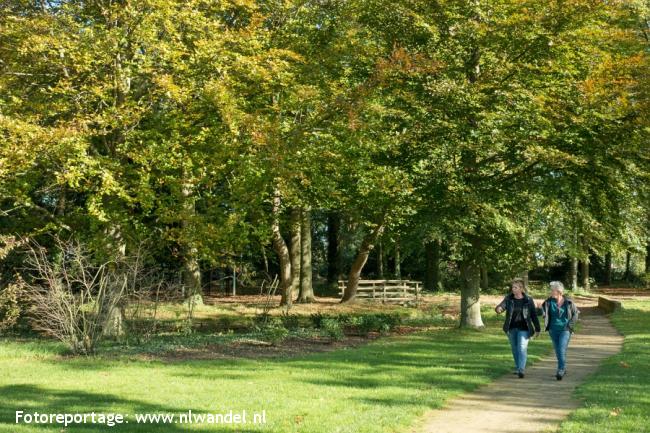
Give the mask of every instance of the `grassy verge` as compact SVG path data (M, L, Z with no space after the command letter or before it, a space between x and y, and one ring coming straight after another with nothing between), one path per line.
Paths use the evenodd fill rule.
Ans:
M612 321L615 326L625 337L623 349L621 353L605 361L596 374L577 389L577 396L585 401L585 407L574 412L567 421L561 425L560 433L587 433L626 432L635 433L650 432L650 301L626 301L624 305L625 309L612 315Z
M479 332L448 327L399 337L383 338L361 347L283 359L236 359L172 362L134 360L126 358L60 358L60 347L55 344L4 342L0 345L0 432L22 433L47 431L86 432L118 431L123 432L166 432L197 431L250 433L259 431L281 433L392 432L404 429L428 409L438 407L449 397L475 388L510 370L512 362L507 340L500 329L500 319L486 309L487 330ZM266 425L224 425L136 424L133 415L137 413L182 413L189 409L197 413L210 413L266 410ZM130 422L110 429L102 425L81 425L62 430L61 426L14 424L16 410L46 412L115 412L128 415ZM530 345L530 357L533 362L549 350L548 339L541 339Z

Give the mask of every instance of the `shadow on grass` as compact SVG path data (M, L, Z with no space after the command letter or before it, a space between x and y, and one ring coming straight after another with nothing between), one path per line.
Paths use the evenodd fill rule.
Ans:
M508 341L494 320L488 324L492 329L482 332L454 329L446 329L381 339L360 347L307 355L291 359L253 360L236 359L198 360L169 364L158 361L137 361L132 364L142 367L143 364L164 371L167 378L192 379L198 383L249 382L269 387L278 379L286 389L297 388L299 396L305 393L316 395L320 392L329 395L345 390L338 398L368 406L437 407L449 395L471 390L508 371L512 362ZM117 412L116 408L125 408L131 413L185 412L188 408L163 407L141 401L124 399L98 393L41 389L34 386L17 385L0 388L0 427L13 424L16 409L21 408L50 412ZM43 360L65 370L104 371L114 368L129 368L129 362L99 357L87 358ZM119 431L136 432L156 430L174 432L187 430L175 425L144 425L131 424L119 426ZM530 360L548 351L549 345L530 344ZM107 431L106 426L76 426L72 431ZM234 427L208 426L210 431L232 431ZM264 431L271 431L268 425Z
M647 301L639 302L644 308L634 308L635 302L624 302L624 309L613 314L611 318L616 328L625 335L625 339L622 352L605 360L596 373L577 389L576 395L585 401L585 406L575 412L561 426L560 433L598 433L604 431L613 431L646 432L650 425L650 397L648 393L650 386L650 303Z
M0 431L8 431L18 433L24 431L97 432L116 431L129 433L158 431L171 433L188 431L188 424L166 423L137 423L134 414L174 414L187 413L188 408L178 408L166 407L135 400L121 398L108 394L92 393L75 390L53 390L31 385L12 385L0 387ZM129 423L117 424L111 427L103 423L92 423L90 416L87 423L81 424L69 424L66 429L63 424L37 423L24 423L16 424L16 411L22 411L27 414L32 414L36 412L42 414L81 414L94 412L98 414L122 414ZM212 432L227 432L250 433L262 431L259 429L248 429L235 426L214 425L201 426Z
M442 396L471 390L509 371L512 362L509 344L505 336L497 333L465 331L453 329L443 331L379 340L362 347L292 359L274 360L264 365L265 369L293 372L289 380L301 386L315 386L317 390L325 387L354 389L385 393L388 397L375 398L368 395L349 397L366 404L393 406L397 405L412 406L424 403L430 407L439 407ZM181 371L174 374L186 378L218 380L255 380L258 374L255 370L243 370L240 366L230 370L220 365L198 371ZM549 342L532 349L529 358L532 362L550 350ZM410 396L414 393L429 393L421 397L419 402L414 402Z

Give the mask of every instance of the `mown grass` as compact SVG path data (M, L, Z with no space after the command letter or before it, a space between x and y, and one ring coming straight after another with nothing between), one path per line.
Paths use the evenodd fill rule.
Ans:
M0 432L103 432L112 430L122 432L178 432L182 431L241 432L369 433L402 431L426 410L441 406L446 399L488 382L510 370L512 362L507 341L500 328L500 318L495 317L488 306L485 316L487 329L480 332L449 327L398 337L383 338L361 347L280 359L233 359L202 361L197 360L170 363L107 357L77 358L61 357L62 348L54 343L3 341L0 347ZM166 425L136 424L132 417L134 413L184 412L189 409L200 413L248 410L248 412L266 410L267 425ZM81 425L62 430L61 426L14 424L16 410L51 412L118 412L131 416L131 422L111 429L102 425ZM548 339L540 339L530 345L530 357L532 362L549 351Z
M623 348L620 354L606 360L595 374L577 389L577 396L585 401L585 407L574 412L561 426L560 433L637 433L650 432L650 301L624 301L624 309L611 315L613 324L625 337Z

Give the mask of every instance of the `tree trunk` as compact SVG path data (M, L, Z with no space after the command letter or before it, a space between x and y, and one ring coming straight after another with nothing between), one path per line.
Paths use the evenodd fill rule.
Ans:
M590 262L589 257L586 257L581 263L582 267L581 271L582 275L582 285L584 290L590 290L589 270Z
M378 247L377 260L378 278L380 279L384 279L384 257L383 242L379 240Z
M202 297L201 282L201 273L199 263L197 257L197 250L195 246L186 247L183 259L183 279L186 290L186 296L187 300L192 302L196 305L202 305L203 301Z
M106 320L103 324L102 334L108 337L119 338L125 335L125 318L124 306L122 302L118 301L117 303L113 304L109 311L106 312ZM126 243L122 234L122 229L119 224L115 224L108 230L107 235L111 248L123 259L126 255ZM117 292L113 292L110 296L117 296Z
M442 239L437 239L434 243L433 259L434 263L433 272L433 287L435 291L442 291L444 288L442 279L440 273L441 252L442 246Z
M192 239L191 230L191 221L195 214L195 206L193 196L192 198L193 190L192 186L189 182L184 181L182 187L182 194L184 215L182 216L181 225L184 233L182 242L183 252L183 279L186 299L190 302L201 305L203 303L201 289L201 272L198 257L198 250Z
M489 286L488 275L487 267L485 266L481 266L480 269L480 289L483 290L488 290Z
M266 248L263 244L261 247L262 258L263 256L264 269L267 274L269 273L269 265L268 258L266 252Z
M328 214L328 227L327 236L328 240L327 253L328 270L327 277L327 283L330 288L337 287L341 272L340 267L340 257L341 253L339 245L341 218L338 211L330 211Z
M399 238L398 238L395 243L395 259L394 268L395 278L399 280L401 280L401 255L400 242Z
M115 305L107 314L107 321L104 325L103 334L112 337L122 337L125 333L125 304L120 300ZM131 82L123 70L121 56L120 52L117 52L113 66L113 80L116 99L115 104L118 109L123 105L129 88L124 86L125 81ZM126 256L126 245L121 226L117 224L110 228L109 233L109 238L112 242L116 252L123 258ZM112 158L119 158L114 151L119 143L123 141L123 130L117 127L113 132L109 149ZM63 193L64 200L60 205L62 214L65 209L65 187ZM65 77L69 76L68 70L64 66L63 70ZM182 192L185 193L185 184L184 182ZM115 293L110 296L120 296Z
M280 271L280 284L281 300L280 305L291 306L292 301L291 286L291 263L289 250L284 239L281 234L279 217L280 212L281 198L276 191L273 201L272 241L274 250L278 256Z
M291 278L291 285L290 292L292 296L295 294L299 293L301 270L301 221L302 217L300 208L295 207L290 210L290 246Z
M369 253L373 248L376 240L383 230L384 226L383 218L382 221L365 236L360 246L355 259L348 275L348 282L343 295L341 302L348 302L353 300L356 296L358 284L362 270L368 258Z
M232 288L231 294L232 296L236 296L237 292L237 268L236 264L233 264L232 271ZM241 264L241 259L240 262Z
M631 253L628 249L628 251L626 251L626 260L624 278L625 281L629 281L631 277Z
M56 204L55 215L61 217L65 216L66 206L67 202L66 198L67 194L67 188L64 184L62 187Z
M605 269L604 270L604 278L603 283L606 285L611 285L612 263L612 253L608 251L605 256L604 265Z
M461 284L461 308L460 327L467 328L480 328L485 327L481 317L480 304L480 267L475 263L469 260L460 262Z
M571 290L576 290L578 286L578 259L575 257L571 257L570 270L569 278Z
M650 273L650 242L648 242L646 246L645 268L645 273Z
M315 301L312 282L312 260L311 237L311 211L308 209L303 209L302 213L301 230L301 244L300 289L298 300L301 303L310 303Z
M439 268L440 264L440 245L441 241L438 239L434 239L434 240L426 243L425 247L426 263L425 280L424 282L425 290L432 291L437 291L441 289Z
M529 284L529 272L528 270L525 270L521 273L521 277L523 281L524 287L524 288L527 292Z
M485 327L481 317L479 295L480 297L480 270L478 265L475 260L466 259L460 262L461 284L461 314L460 327L478 328ZM467 79L470 84L474 84L478 81L481 71L481 52L478 43L470 50L470 56L465 61L465 72ZM461 152L461 157L463 168L468 173L476 173L477 169L477 156L474 151L469 149ZM478 120L472 114L468 120L469 126L473 129L477 129ZM478 10L475 10L473 20L478 24L481 22ZM478 245L480 243L475 239L472 243L474 251L479 251ZM478 4L475 2L473 7L477 8Z
M119 338L124 336L126 332L124 322L124 315L122 309L117 307L111 309L108 314L106 321L103 326L103 335L108 337Z

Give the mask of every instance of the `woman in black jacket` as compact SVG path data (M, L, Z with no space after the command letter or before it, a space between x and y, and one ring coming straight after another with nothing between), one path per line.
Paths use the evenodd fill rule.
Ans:
M540 324L537 316L535 304L533 298L529 296L525 293L523 280L517 279L512 282L511 289L511 293L505 296L501 303L496 306L495 311L499 314L505 311L506 315L503 327L504 332L508 335L515 364L515 368L519 378L523 378L527 359L527 350L529 339L534 336L538 336L540 332Z

